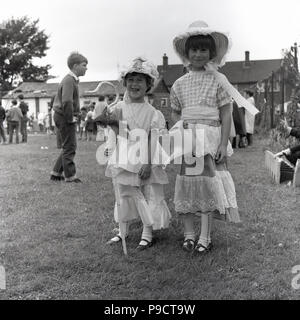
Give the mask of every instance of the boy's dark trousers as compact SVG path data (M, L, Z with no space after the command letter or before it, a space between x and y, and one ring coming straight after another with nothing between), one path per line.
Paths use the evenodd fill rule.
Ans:
M4 128L3 124L3 120L0 120L0 141L2 137L2 139L5 144L6 141L6 137Z
M19 141L19 122L17 121L10 121L9 128L9 143L12 143L13 139L13 133L15 129L16 131L16 142L18 145Z
M56 137L57 148L60 149L62 149L62 143L60 133L57 127L56 126L55 124L54 126L54 130Z
M28 120L26 114L21 121L21 128L22 142L27 142L27 122Z
M74 161L77 146L76 139L76 123L67 123L64 117L56 112L55 111L54 117L54 121L57 128L57 134L59 134L61 138L62 146L62 151L55 164L53 169L53 173L60 176L63 172L66 179L66 181L75 179L76 173L76 169Z

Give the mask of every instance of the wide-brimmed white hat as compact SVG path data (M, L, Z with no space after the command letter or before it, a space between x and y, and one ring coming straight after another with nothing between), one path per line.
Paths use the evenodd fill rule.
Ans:
M190 24L188 28L185 32L181 33L174 38L173 42L173 46L175 51L181 59L184 65L189 65L189 61L187 56L185 52L185 45L188 38L192 36L199 35L211 35L214 40L216 48L216 56L211 61L218 65L218 66L222 66L225 62L225 56L228 52L231 46L231 41L229 37L226 33L222 32L212 29L203 21L196 21Z
M139 73L144 74L150 76L153 80L154 81L158 79L159 75L157 68L154 64L145 58L143 57L136 57L130 64L130 65L124 68L121 73L121 78L125 78L127 74L132 73Z

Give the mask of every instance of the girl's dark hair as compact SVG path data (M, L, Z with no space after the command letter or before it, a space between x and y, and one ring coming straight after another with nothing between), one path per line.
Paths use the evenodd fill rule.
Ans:
M149 76L143 73L134 72L126 74L125 78L124 79L124 86L126 86L126 83L127 79L129 76L142 75L145 77L146 81L147 88L146 92L149 92L151 90L152 84L152 78Z
M201 49L206 48L204 49L209 49L210 53L210 59L213 59L216 55L216 47L215 42L212 36L210 35L196 35L194 36L190 36L187 40L185 44L185 53L187 57L190 49L196 50L197 49Z

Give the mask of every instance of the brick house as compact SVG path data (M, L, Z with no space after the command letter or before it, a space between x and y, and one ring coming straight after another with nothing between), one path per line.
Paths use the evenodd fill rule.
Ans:
M242 61L228 61L223 67L218 70L222 73L225 74L229 81L242 93L245 89L249 89L257 93L258 92L262 93L265 92L265 87L268 86L268 94L264 97L271 100L270 96L271 86L270 80L273 72L273 99L274 105L278 105L282 103L282 100L287 101L291 93L291 87L285 85L283 94L282 92L281 80L282 76L281 70L282 60L283 59L250 60L250 52L245 50L245 59ZM158 70L169 91L176 80L187 72L187 69L181 64L168 64L168 58L165 53L162 58L163 64L158 66ZM167 101L166 103L168 107L170 103L168 97L166 97Z

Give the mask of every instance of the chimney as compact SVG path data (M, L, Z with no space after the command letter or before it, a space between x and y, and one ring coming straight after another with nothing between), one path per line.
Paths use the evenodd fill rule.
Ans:
M246 67L250 67L250 52L249 51L245 51L245 59L244 66Z
M164 52L163 61L163 70L166 71L168 66L168 58L166 54Z

